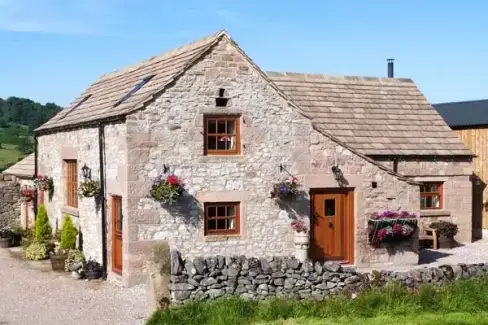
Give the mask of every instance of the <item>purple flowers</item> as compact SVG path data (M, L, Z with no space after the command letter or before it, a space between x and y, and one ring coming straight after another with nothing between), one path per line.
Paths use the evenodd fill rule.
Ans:
M385 210L387 211L372 213L368 219L368 225L367 230L370 243L374 245L389 241L400 241L405 240L411 237L417 228L417 214L406 211L397 211Z

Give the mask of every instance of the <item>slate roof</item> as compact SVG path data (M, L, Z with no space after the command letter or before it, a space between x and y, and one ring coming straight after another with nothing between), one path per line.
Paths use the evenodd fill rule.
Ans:
M144 61L125 69L104 75L88 88L65 109L60 112L47 122L34 131L40 131L54 128L63 127L125 115L140 107L157 93L164 90L176 77L182 73L207 50L223 36L227 35L225 31L221 31L210 36ZM121 104L115 107L113 106L139 83L145 78L145 77L155 75L151 80Z
M318 129L334 137L341 142L365 155L473 155L440 116L410 79L383 78L343 76L338 77L315 74L307 74L268 72L269 78L287 95L304 110L304 114L310 118Z
M387 78L343 77L289 73L271 73L261 74L272 81L272 85L295 107L312 120L316 129L359 153L366 155L471 155L472 154L433 108L411 80ZM104 75L79 96L71 105L40 127L36 131L55 129L59 127L74 126L103 119L114 119L141 108L149 101L162 92L179 76L224 36L237 46L224 30L215 34L120 71ZM154 75L152 79L120 105L115 105L145 78Z
M2 174L9 175L13 175L22 178L32 178L35 173L35 160L34 153L27 156L23 159L15 164L11 166L2 172Z
M433 104L433 107L438 111L449 126L454 127L466 127L473 126L488 125L488 99L483 100L479 100L456 102Z

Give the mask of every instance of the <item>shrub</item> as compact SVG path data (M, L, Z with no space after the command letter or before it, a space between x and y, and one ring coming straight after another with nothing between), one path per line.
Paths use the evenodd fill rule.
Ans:
M72 219L69 215L66 215L63 220L61 229L60 240L60 247L62 250L66 250L75 249L76 247L76 238L78 234L78 231L75 226Z
M42 260L47 258L48 256L48 251L45 244L37 242L34 242L25 249L25 257L30 260Z
M35 230L33 229L26 229L23 234L22 236L21 243L22 247L25 248L31 245L34 241L35 234Z
M430 223L430 227L436 229L439 235L442 235L452 239L453 238L457 235L458 231L458 226L455 224L451 222L445 221L438 221L440 222L435 222L431 224Z
M41 204L38 211L35 223L35 240L36 242L41 243L52 238L52 229L50 225L49 220L45 206Z
M71 268L76 264L80 264L81 262L82 267L83 267L85 263L85 259L83 254L80 250L76 249L71 249L73 250L69 250L67 258L65 261L65 271L67 272L71 271Z

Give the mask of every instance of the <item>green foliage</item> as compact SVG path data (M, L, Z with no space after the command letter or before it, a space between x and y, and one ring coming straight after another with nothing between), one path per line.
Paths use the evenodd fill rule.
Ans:
M72 219L69 215L65 215L62 224L60 236L60 248L64 250L76 249L76 238L78 234L78 231L75 226Z
M84 253L77 249L72 249L74 250L69 250L67 259L65 261L65 271L68 272L73 265L80 263L83 265L85 264L85 258L83 254Z
M42 260L47 258L48 256L48 250L45 244L44 243L34 242L25 249L25 257L30 260Z
M483 314L488 316L488 276L479 278L459 281L441 286L436 286L429 284L421 286L418 292L412 292L402 287L397 283L392 283L383 288L374 288L360 295L354 300L341 295L321 301L301 301L285 299L272 299L261 302L245 300L237 298L220 299L206 302L190 302L179 307L158 311L152 316L146 325L156 325L183 324L187 325L268 324L365 324L398 324L403 322L392 320L399 319L421 319L422 314L431 319L440 319L449 313L464 313L474 315ZM453 322L444 324L488 324L488 322L477 323L473 322ZM404 324L441 324L430 321L425 323L421 322L404 322ZM388 320L385 322L368 322L375 318Z
M100 182L97 180L86 180L81 182L79 187L78 192L79 197L92 197L96 195L99 192L100 188Z
M50 225L49 220L45 206L41 204L38 210L35 223L35 241L39 243L42 243L52 238L52 229Z
M457 235L458 231L458 226L455 224L451 222L445 221L438 221L440 222L435 222L431 224L430 223L430 228L438 229L437 230L437 234L445 236L449 238L453 238Z
M34 242L35 234L35 229L31 228L33 229L26 229L23 234L21 241L21 245L24 249L30 245Z

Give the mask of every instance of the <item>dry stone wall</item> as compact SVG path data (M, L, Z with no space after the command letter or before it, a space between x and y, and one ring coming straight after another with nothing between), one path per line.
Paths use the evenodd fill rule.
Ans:
M234 296L260 300L270 297L286 297L296 299L309 299L322 300L328 296L335 295L341 292L357 293L375 286L382 286L391 281L397 281L409 288L416 288L424 283L444 283L458 279L467 278L488 274L488 264L469 264L447 265L431 268L416 269L406 272L380 271L371 273L361 273L350 267L343 267L337 263L329 261L324 263L307 261L302 263L294 257L248 258L242 256L226 257L222 256L204 257L183 260L177 251L171 251L171 280L170 289L173 303L179 303L190 300L198 300L213 299L225 296Z
M0 185L0 228L7 226L11 226L19 223L20 211L20 192L19 186L15 183L4 183Z

